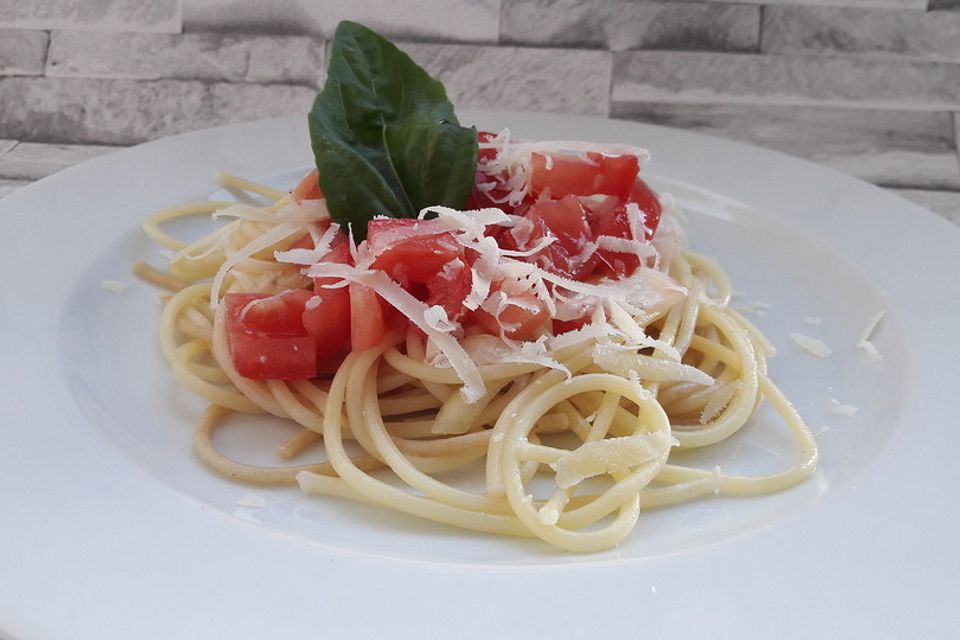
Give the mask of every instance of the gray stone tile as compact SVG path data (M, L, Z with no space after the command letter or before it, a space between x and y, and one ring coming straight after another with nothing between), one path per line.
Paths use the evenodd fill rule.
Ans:
M496 42L499 32L500 0L419 0L415 2L372 0L326 0L322 3L310 0L183 0L184 23L187 30L202 31L236 31L299 34L319 34L329 39L338 23L345 19L358 21L393 39L472 42Z
M798 56L639 51L614 53L612 99L614 103L660 102L856 106L875 108L925 110L960 110L960 64L906 60L892 60L858 57Z
M15 180L8 180L0 178L0 199L1 199L19 189L26 186L31 183L31 181Z
M0 179L36 180L92 158L116 150L114 146L88 145L70 145L22 142L16 145L4 153L0 154Z
M322 86L326 72L325 44L322 39L310 36L264 36L250 39L249 58L245 79L249 82L288 83L302 83L317 87Z
M14 29L0 29L0 76L11 75L39 75L43 73L44 63L48 40L48 34L42 31L37 31Z
M823 164L862 179L882 185L936 189L960 189L960 168L949 114L943 112L889 111L811 107L724 105L637 104L627 107L614 105L613 116L699 131L778 150Z
M190 34L180 35L123 33L102 34L92 37L89 33L73 31L55 31L52 35L47 62L47 75L51 77L79 76L84 77L153 79L203 79L242 80L246 73L249 50L242 38L213 34Z
M960 192L952 191L892 189L892 192L925 208L942 217L955 225L960 226Z
M0 3L0 27L5 26L29 29L59 29L109 31L178 33L182 30L181 0L11 0Z
M769 7L764 11L763 30L763 51L773 53L851 53L960 62L960 13L889 11L835 8Z
M23 140L67 143L130 144L195 129L258 118L305 114L312 103L315 93L314 89L296 86L210 83L172 80L147 81L65 78L0 78L0 103L11 107L0 111L0 136Z
M933 11L948 10L960 10L960 0L929 0L929 10Z
M80 77L158 79L188 79L318 84L323 75L324 45L323 40L302 36L265 36L206 34L100 34L95 38L84 32L58 31L53 33L47 60L47 75L51 77Z
M716 4L616 1L599 0L504 0L501 27L501 41L506 43L607 48L611 50L648 49L754 51L759 47L760 7L737 4Z
M401 47L419 64L444 83L451 99L457 107L510 109L602 115L608 114L611 59L610 52L584 50L485 46L401 43Z
M13 148L18 144L18 141L9 139L0 139L0 156L1 156L8 151Z
M737 2L768 5L796 5L838 7L836 6L871 8L886 9L905 9L926 10L928 0L737 0ZM728 2L731 0L694 0L704 2ZM944 0L949 2L954 0Z

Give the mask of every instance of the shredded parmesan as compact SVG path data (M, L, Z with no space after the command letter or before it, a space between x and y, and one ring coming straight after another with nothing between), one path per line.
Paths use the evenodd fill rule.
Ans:
M886 312L881 311L868 321L855 344L856 347L862 349L867 352L868 358L872 361L879 361L883 357L869 339Z
M721 414L739 390L741 386L739 379L732 382L719 385L715 392L711 395L710 399L704 407L699 418L700 424L704 425Z
M268 501L262 497L249 493L244 495L241 499L237 501L237 505L245 507L256 508L262 508L268 506Z
M833 352L823 341L798 333L791 333L790 338L802 349L811 355L820 358L825 358L831 356Z
M128 282L117 280L104 280L101 284L102 288L115 294L122 295L126 289L132 286Z
M851 417L857 414L859 410L857 406L849 404L841 404L837 399L831 399L830 412L839 416Z
M550 466L555 472L556 483L561 488L573 487L588 478L603 474L624 471L647 462L668 456L671 447L676 445L677 441L668 433L658 432L650 434L610 438L585 443L572 452L566 454Z

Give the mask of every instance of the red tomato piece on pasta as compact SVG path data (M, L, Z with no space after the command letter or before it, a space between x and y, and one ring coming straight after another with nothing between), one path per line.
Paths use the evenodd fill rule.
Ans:
M351 302L347 287L329 288L324 285L332 285L338 282L337 278L317 277L314 281L314 296L305 303L302 318L303 324L308 334L315 337L317 341L317 358L324 359L349 349L351 334ZM348 238L341 232L334 238L329 252L321 259L321 263L352 264Z
M525 217L533 223L533 232L527 243L527 247L532 247L545 238L556 238L551 244L529 259L550 272L566 277L577 279L590 275L596 264L597 258L591 252L592 233L586 219L586 214L578 197L567 196L559 200L541 200L532 205Z
M295 290L272 296L251 294L227 294L222 301L226 306L227 338L233 364L239 374L248 378L261 380L278 379L290 380L310 378L316 376L316 338L307 334L301 319L305 303L312 295L309 291Z
M396 281L404 285L411 283L424 283L439 272L448 262L462 255L463 249L449 232L429 232L430 222L413 219L376 219L368 222L367 249L375 258L370 268L383 270Z
M323 197L319 184L319 173L317 169L312 169L296 186L292 192L293 199L297 201L319 199Z
M532 157L531 190L534 195L549 193L549 198L556 199L571 195L582 196L598 195L616 195L624 197L629 193L639 171L639 162L637 157L632 155L608 156L598 153L588 153L586 158L556 154L549 156L533 152Z
M349 287L350 312L351 316L350 331L351 347L353 351L361 351L379 345L383 340L385 333L385 327L384 316L379 297L371 288L352 282Z

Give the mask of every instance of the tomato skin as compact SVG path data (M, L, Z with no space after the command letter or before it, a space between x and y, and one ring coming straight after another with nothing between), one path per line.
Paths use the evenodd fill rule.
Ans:
M316 376L316 338L307 334L301 319L304 305L311 293L304 290L291 290L275 296L230 293L224 296L223 302L226 306L226 320L228 344L235 369L242 376L257 380L279 379L290 380L311 378Z
M292 196L295 201L299 202L303 200L315 200L323 197L319 184L319 173L317 169L313 169L296 185L292 192Z
M323 286L337 283L339 279L328 277L315 277L314 282L314 299L305 303L302 315L302 322L307 333L317 339L317 358L323 360L349 348L351 336L351 303L347 287L329 288ZM322 258L321 262L344 264L352 264L352 257L349 250L349 242L345 234L341 232L335 236L329 252Z
M559 199L569 195L586 196L601 194L627 197L639 171L639 162L637 157L632 155L616 156L608 156L597 153L588 153L586 159L573 156L555 155L549 157L538 153L532 153L531 191L535 195L541 195L548 191L551 199Z
M656 232L662 213L662 207L656 194L642 179L637 178L630 192L628 201L636 203L645 216L644 225L647 228L646 239L650 240Z
M385 326L383 310L378 296L371 288L352 282L349 287L350 315L351 313L350 332L351 347L353 351L361 351L379 345L383 340L385 333Z
M590 322L590 316L585 316L578 319L565 321L561 320L552 320L552 326L554 335L557 336L571 331L578 330Z

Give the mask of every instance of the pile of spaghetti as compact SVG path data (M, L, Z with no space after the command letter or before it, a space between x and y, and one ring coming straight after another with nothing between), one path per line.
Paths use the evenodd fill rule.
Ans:
M631 532L642 510L714 495L756 495L782 490L806 478L816 466L817 448L803 421L766 374L771 345L749 322L728 306L732 287L720 267L687 249L680 212L669 196L656 196L636 174L646 152L626 145L516 142L506 134L481 134L477 183L467 211L428 206L417 219L373 218L362 242L332 221L314 171L289 194L224 175L223 184L269 197L272 205L202 202L157 212L143 225L149 237L173 253L167 273L138 264L140 274L174 291L162 310L161 345L176 379L211 403L196 431L195 452L208 467L242 483L297 484L303 492L358 500L441 523L489 533L537 537L565 550L588 552L615 546ZM797 439L796 463L771 476L745 477L671 463L671 452L708 447L735 435L763 401L770 402ZM279 448L278 457L290 461L307 450L324 452L327 462L261 468L230 459L214 447L212 434L232 412L267 413L297 423L302 429ZM211 214L227 222L203 238L186 243L167 234L160 225L177 217ZM474 473L473 491L450 479Z

